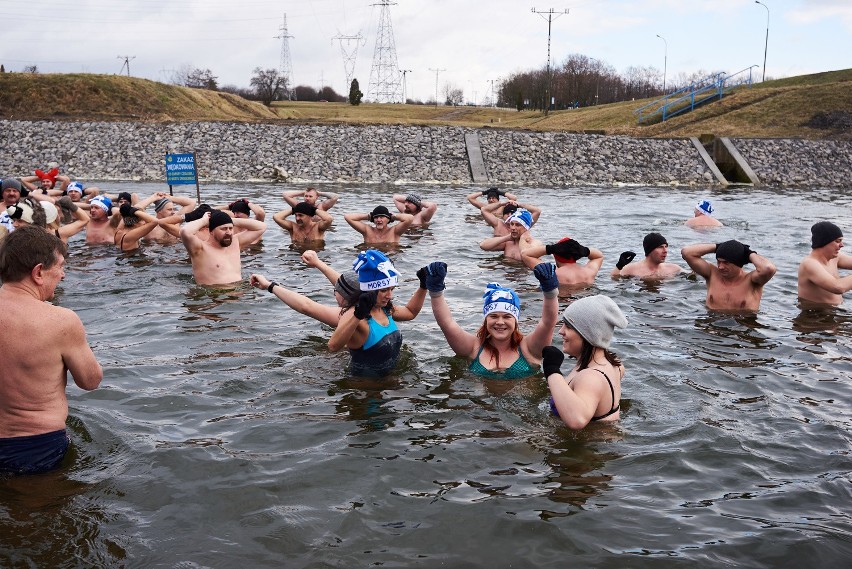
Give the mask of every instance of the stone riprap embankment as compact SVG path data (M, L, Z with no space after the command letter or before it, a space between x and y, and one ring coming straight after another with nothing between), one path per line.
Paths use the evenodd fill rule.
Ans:
M754 171L763 185L775 187L843 188L852 187L852 142L844 141L814 141L795 139L732 139L733 143Z
M313 182L471 184L464 134L473 130L459 127L292 125L224 122L168 123L33 121L0 121L0 176L23 176L56 161L64 173L81 180L164 180L164 154L196 151L201 181L268 181L276 179L293 183ZM715 183L708 169L688 139L640 139L628 137L487 129L477 131L490 184L545 186L640 184L655 185L710 185ZM742 154L750 161L763 182L774 185L849 187L851 142L740 140Z

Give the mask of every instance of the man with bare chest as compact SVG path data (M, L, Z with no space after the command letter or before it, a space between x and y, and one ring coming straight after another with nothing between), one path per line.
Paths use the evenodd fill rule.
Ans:
M505 258L517 260L523 260L523 251L533 247L544 246L541 242L533 238L529 231L533 223L533 216L528 210L521 208L515 211L506 221L509 233L505 235L497 236L483 240L480 244L481 249L488 251L503 251Z
M719 244L705 243L686 246L681 251L683 258L695 273L703 277L706 281L707 288L706 303L708 309L718 310L756 312L759 308L763 287L775 274L776 268L772 262L751 250L749 246L734 240L730 240ZM718 265L712 265L701 257L715 252ZM753 263L756 268L748 273L742 267L747 263Z
M91 200L89 213L91 217L89 223L86 227L86 245L109 244L113 244L116 232L120 219L118 216L112 217L112 202L110 198L101 195L96 197Z
M292 208L288 208L274 214L273 219L280 227L289 233L293 243L307 243L323 241L326 230L333 224L333 218L328 212L305 201L296 203ZM294 215L295 221L287 219L291 214Z
M230 284L241 280L241 260L240 255L241 247L252 242L262 235L266 228L265 223L252 219L232 219L226 212L214 210L209 213L205 213L202 217L183 226L180 231L181 240L189 253L196 282L200 285L211 285ZM207 239L201 239L198 235L201 230L206 228L210 231ZM235 236L234 229L238 225L246 229Z

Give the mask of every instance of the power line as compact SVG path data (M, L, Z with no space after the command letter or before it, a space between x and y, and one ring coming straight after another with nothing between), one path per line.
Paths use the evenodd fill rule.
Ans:
M440 72L445 71L447 70L445 69L441 69L431 68L428 70L435 72L435 106L437 109L438 103L438 77Z
M545 109L545 116L548 116L551 103L551 97L550 93L552 80L550 63L551 57L551 30L552 20L557 18L562 15L568 14L568 9L566 9L562 12L556 12L552 8L546 11L538 11L533 7L531 11L543 17L547 13L548 31L547 56L547 77Z
M347 88L351 86L357 55L357 51L360 45L364 45L365 41L359 30L358 34L348 36L340 34L332 38L332 42L337 39L339 42L344 64L344 70L346 78L346 84ZM354 40L354 47L350 46ZM346 44L344 47L344 40Z

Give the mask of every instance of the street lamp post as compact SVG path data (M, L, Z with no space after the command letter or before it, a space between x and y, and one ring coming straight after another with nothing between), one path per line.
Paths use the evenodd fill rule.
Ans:
M768 46L769 24L769 8L762 2L755 0L755 3L762 5L766 9L767 13L766 35L765 38L765 47L763 69L763 73L762 82L765 81L766 71L766 61Z
M656 36L664 41L664 77L663 90L665 95L666 89L667 64L667 42L665 38L658 34Z

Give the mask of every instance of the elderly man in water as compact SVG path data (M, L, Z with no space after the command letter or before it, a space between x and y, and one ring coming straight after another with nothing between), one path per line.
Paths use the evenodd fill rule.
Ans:
M417 193L410 193L406 195L398 194L393 195L394 202L398 210L402 213L410 214L414 216L412 226L421 226L429 223L438 208L436 203L424 200Z
M70 443L65 429L68 407L65 390L69 373L78 387L85 390L97 389L104 374L87 341L84 327L79 317L71 310L50 304L57 286L64 277L66 246L58 237L40 227L24 226L7 236L0 245L0 304L3 308L0 312L0 354L4 355L0 385L0 471L21 474L41 473L59 467Z
M706 279L707 290L706 301L707 308L712 310L743 311L756 312L759 308L764 286L776 273L776 267L772 262L751 250L749 246L733 239L719 244L705 243L690 245L683 248L681 252L683 258L695 273ZM701 257L712 253L716 255L717 265L713 265ZM748 273L743 268L746 263L751 263L756 267Z
M713 216L715 209L709 200L700 200L694 208L694 216L685 221L685 225L695 229L721 227L724 225Z
M240 254L241 248L257 240L266 229L266 223L252 219L233 219L225 212L214 209L182 227L180 231L180 237L190 256L195 280L200 285L208 285L231 284L241 280L241 261ZM201 239L198 235L204 229L210 231L206 239ZM245 230L235 235L235 227L240 227Z

